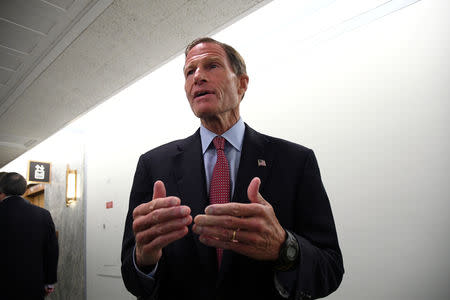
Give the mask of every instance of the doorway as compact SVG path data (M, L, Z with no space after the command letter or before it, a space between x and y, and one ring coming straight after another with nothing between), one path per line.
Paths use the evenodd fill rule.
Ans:
M23 196L26 199L31 203L37 206L44 208L45 202L45 188L44 184L29 184L25 193Z

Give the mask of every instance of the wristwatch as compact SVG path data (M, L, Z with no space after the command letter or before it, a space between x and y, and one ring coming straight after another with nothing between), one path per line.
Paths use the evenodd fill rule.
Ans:
M300 252L299 247L298 241L292 233L285 229L286 234L286 238L284 242L281 246L278 258L274 265L274 269L277 271L288 271L294 268L298 261Z

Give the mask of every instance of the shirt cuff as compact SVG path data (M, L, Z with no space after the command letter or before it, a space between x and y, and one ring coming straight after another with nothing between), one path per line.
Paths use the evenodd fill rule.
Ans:
M140 275L148 277L154 279L154 275L155 275L158 265L158 262L150 273L145 273L140 270L137 265L135 259L136 255L135 254L136 246L134 246L133 253L133 263L136 270Z

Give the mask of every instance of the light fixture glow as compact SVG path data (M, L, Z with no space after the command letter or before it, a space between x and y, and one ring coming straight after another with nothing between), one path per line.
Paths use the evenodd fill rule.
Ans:
M76 202L77 198L77 170L74 170L70 169L69 165L67 165L66 176L66 206L70 206L71 204Z

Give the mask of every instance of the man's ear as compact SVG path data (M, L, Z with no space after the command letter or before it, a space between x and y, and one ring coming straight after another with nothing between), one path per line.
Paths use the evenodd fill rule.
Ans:
M239 78L239 84L238 91L241 96L242 94L241 100L247 89L248 85L249 79L248 75L244 74L241 74Z

